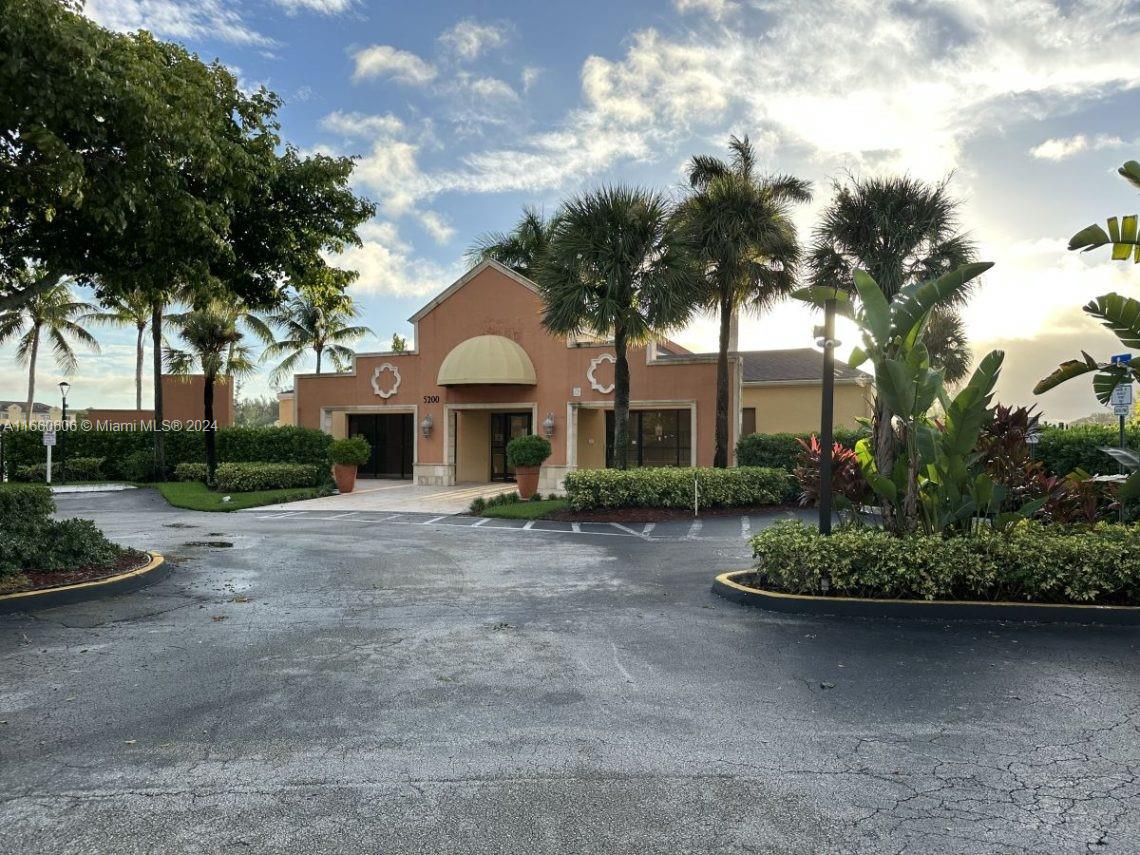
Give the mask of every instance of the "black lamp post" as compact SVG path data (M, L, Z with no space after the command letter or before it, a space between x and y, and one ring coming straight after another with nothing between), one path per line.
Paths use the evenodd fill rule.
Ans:
M58 383L62 399L60 446L60 468L59 483L65 483L66 474L65 470L66 462L66 454L67 444L66 440L67 430L67 396L71 385L66 380Z
M839 343L835 338L835 322L837 298L833 297L824 301L825 318L823 328L816 327L816 344L823 348L823 363L820 440L821 446L820 475L819 529L822 535L830 535L832 527L832 451L834 440L834 350Z
M7 481L5 462L5 439L10 426L6 423L0 425L0 483Z

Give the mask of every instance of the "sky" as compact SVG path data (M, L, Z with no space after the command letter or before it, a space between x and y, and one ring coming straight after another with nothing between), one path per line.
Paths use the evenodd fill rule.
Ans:
M406 318L464 271L463 252L479 233L510 228L526 203L552 213L565 197L607 183L639 184L680 195L685 161L695 153L725 155L729 134L750 135L765 170L811 179L815 198L794 213L804 240L832 196L832 182L847 175L906 173L931 181L951 175L964 226L994 266L964 312L976 357L997 346L1008 352L997 398L1007 403L1037 403L1049 420L1068 420L1099 410L1090 385L1076 380L1037 399L1030 390L1038 379L1083 348L1102 358L1119 351L1119 341L1079 310L1088 299L1113 290L1140 297L1140 271L1097 254L1067 253L1067 237L1089 223L1140 209L1140 196L1114 173L1120 163L1140 156L1140 2L1013 0L898 2L770 0L582 0L572 3L402 3L367 0L87 0L86 15L116 30L146 29L232 67L244 87L266 86L283 97L282 135L302 149L358 156L354 187L377 204L377 215L359 231L365 244L334 261L361 274L352 291L374 336L360 342L361 351L385 349L393 332L411 336ZM103 329L101 355L81 354L70 400L76 406L133 406L133 331ZM806 309L789 303L741 324L741 348L810 347L814 320ZM27 379L10 346L0 351L0 398L24 399ZM716 321L704 317L673 336L695 351L716 349ZM242 396L271 394L268 368L241 386ZM59 371L44 358L37 387L54 391ZM856 341L852 327L840 327L846 350Z

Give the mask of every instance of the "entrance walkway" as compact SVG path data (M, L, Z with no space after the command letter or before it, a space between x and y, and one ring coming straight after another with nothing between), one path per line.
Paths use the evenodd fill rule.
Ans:
M380 511L438 514L455 514L467 511L473 499L481 496L486 498L502 493L515 491L517 487L512 483L463 484L449 487L419 486L406 481L371 479L358 479L354 493L259 507L259 511L273 510Z

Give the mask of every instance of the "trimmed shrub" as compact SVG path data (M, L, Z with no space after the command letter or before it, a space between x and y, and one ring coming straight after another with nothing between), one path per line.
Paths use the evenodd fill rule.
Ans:
M180 463L175 467L174 474L174 480L181 482L198 482L205 483L208 478L208 469L206 463Z
M510 440L506 447L507 463L513 467L538 467L552 454L551 443L543 437L536 435L524 435Z
M348 437L334 440L330 445L329 454L333 463L348 466L358 466L366 464L371 456L371 446L363 436Z
M215 474L216 488L218 492L247 492L288 488L315 487L325 482L329 476L326 467L312 465L281 463L225 463L218 466Z
M48 520L56 509L50 488L44 485L30 484L0 484L0 530L7 532L23 527L37 525Z
M485 499L481 497L476 497L471 503L469 509L472 514L481 514L487 506L487 503Z
M1074 528L1030 522L1020 523L1006 534L985 528L969 536L946 538L921 534L899 538L874 527L841 528L828 537L799 522L786 522L765 529L750 540L757 563L754 582L761 587L789 593L819 595L826 575L832 595L881 598L991 600L1120 604L1140 604L1140 527L1102 524L1089 528Z
M519 503L520 497L517 492L506 493L498 494L486 500L485 507L496 507L504 505Z
M737 442L737 464L742 467L757 467L782 468L791 472L796 468L799 456L802 450L798 440L810 441L813 433L776 433L768 434L756 433L743 436ZM865 430L836 429L834 433L834 441L846 448L853 449L859 439L869 435Z
M778 468L742 467L725 469L709 468L666 468L580 470L568 473L565 480L566 492L571 508L576 511L633 507L692 508L694 500L694 473L697 481L700 507L735 507L777 504L782 500L792 479L789 472Z
M58 480L61 474L65 475L68 481L83 481L98 480L104 477L103 472L104 458L78 457L68 459L62 469L58 458L52 461L52 473L53 481ZM14 480L25 482L41 482L45 480L47 467L46 462L27 466L18 467L14 474Z
M140 450L131 453L118 464L119 473L124 480L135 482L151 482L154 477L154 456L152 450Z
M49 487L38 485L10 484L0 486L0 571L0 577L29 570L49 571L76 568L109 563L121 554L121 548L109 542L90 520L72 519L57 521L50 518L56 507Z

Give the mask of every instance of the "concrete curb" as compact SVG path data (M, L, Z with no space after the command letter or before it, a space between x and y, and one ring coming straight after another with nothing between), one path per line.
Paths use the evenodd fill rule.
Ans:
M167 564L161 555L151 552L149 562L141 568L99 580L79 583L34 591L21 592L0 596L0 615L51 608L131 592L167 577L173 569L172 565Z
M1091 623L1130 626L1140 626L1140 607L1100 605L1080 605L1004 602L897 600L814 596L789 594L749 587L734 580L753 570L738 570L720 574L714 579L712 591L718 595L741 604L789 614L863 617L886 619L977 620L1053 623Z

